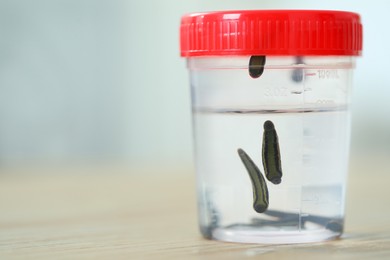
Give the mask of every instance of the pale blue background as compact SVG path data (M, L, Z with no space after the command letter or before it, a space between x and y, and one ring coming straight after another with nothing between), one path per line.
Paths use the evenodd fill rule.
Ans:
M176 167L192 164L192 136L188 76L184 59L179 57L178 34L180 16L185 13L210 10L279 8L348 10L360 13L364 24L364 56L358 60L354 81L354 97L352 146L353 154L390 154L390 104L389 67L390 53L389 18L390 2L383 0L347 0L343 1L275 0L271 1L251 0L127 0L76 0L0 0L0 166L92 164L99 163L111 163L135 166L163 166Z

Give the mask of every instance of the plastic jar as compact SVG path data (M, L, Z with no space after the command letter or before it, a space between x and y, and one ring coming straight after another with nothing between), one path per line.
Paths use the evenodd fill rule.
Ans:
M351 12L302 10L253 10L200 13L183 16L181 22L181 56L187 58L191 86L199 219L200 230L204 237L226 241L250 243L296 243L320 241L338 237L343 233L346 181L348 169L352 75L356 57L362 53L362 27L359 15Z

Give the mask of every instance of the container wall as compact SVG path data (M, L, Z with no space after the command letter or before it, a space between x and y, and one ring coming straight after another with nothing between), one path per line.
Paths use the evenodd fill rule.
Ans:
M270 243L291 243L317 241L339 236L343 231L345 186L348 160L350 121L349 111L352 68L354 64L351 57L267 57L264 71L259 78L251 78L248 66L250 57L229 57L227 58L192 58L188 60L191 77L199 209L199 218L201 230L204 236L228 241ZM260 192L257 188L238 153L238 149L245 151L264 176L273 166L271 162L278 163L282 175L280 184L275 184L268 180L265 181L268 189L269 202L268 209L261 214L254 210ZM263 129L266 121L272 122L275 135L271 135Z

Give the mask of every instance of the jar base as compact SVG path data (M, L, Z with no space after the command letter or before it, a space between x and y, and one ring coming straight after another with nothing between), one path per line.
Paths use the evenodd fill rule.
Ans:
M246 243L267 244L287 244L310 243L319 242L336 239L341 236L342 232L337 232L330 230L326 229L318 230L301 230L293 231L289 230L283 231L264 231L244 229L221 228L217 228L213 230L210 238L216 240L228 242Z

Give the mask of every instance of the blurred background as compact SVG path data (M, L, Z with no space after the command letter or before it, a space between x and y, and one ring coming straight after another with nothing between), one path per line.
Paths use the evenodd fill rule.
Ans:
M364 56L358 59L354 78L352 142L352 156L390 156L390 81L389 77L390 41L388 14L390 2L383 0L346 0L342 1L280 0L267 1L239 0L145 0L139 1L127 0L0 0L0 168L17 167L68 166L110 164L141 168L146 167L165 167L176 168L192 166L192 137L189 82L184 59L179 57L179 24L181 15L191 12L236 9L326 9L354 11L361 14L364 27Z

